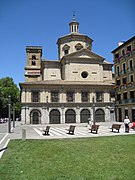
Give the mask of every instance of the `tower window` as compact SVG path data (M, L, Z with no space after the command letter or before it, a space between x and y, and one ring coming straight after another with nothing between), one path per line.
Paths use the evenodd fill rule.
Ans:
M68 49L67 49L65 50L64 51L65 55L68 54Z
M32 63L33 67L34 66L36 65L36 61L33 60Z
M88 102L88 92L82 92L81 94L81 98L82 102Z
M77 51L83 48L82 44L79 43L75 45L75 47Z
M38 91L33 91L32 94L32 102L40 102L40 95Z
M88 76L88 72L84 71L81 73L82 78L87 78Z
M68 91L66 95L67 97L67 102L74 102L74 92L70 91Z
M34 55L32 55L32 60L36 60L36 56Z
M57 91L52 91L51 94L51 101L54 102L59 102L59 92Z
M99 102L103 102L103 92L96 92L96 101Z

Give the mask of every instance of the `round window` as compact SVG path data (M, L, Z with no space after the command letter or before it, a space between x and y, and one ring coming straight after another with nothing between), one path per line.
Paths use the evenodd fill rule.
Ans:
M81 73L81 75L83 78L87 78L88 74L88 72L84 71Z

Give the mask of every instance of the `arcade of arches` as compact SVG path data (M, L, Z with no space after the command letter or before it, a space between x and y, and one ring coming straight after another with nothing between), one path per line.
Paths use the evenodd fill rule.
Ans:
M61 114L59 110L58 109L54 109L50 111L49 116L49 123L52 124L60 124L61 122ZM32 110L30 114L30 124L41 124L41 112L38 110ZM68 109L65 113L65 123L76 123L76 112L72 109ZM84 109L80 111L80 123L88 123L88 118L92 117L91 116L91 114L89 110L88 109ZM95 121L98 122L105 122L105 114L104 110L100 109L97 109L95 112Z

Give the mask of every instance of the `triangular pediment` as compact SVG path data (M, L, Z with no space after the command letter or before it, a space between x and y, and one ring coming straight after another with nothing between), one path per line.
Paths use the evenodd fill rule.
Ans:
M64 56L62 59L64 58L65 59L90 59L88 60L92 59L94 60L95 59L100 60L104 60L104 58L96 54L85 48L82 49L77 51L70 54Z

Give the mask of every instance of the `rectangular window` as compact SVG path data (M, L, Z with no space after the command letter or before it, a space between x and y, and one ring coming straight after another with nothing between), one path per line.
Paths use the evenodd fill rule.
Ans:
M82 92L81 95L82 102L88 102L88 92Z
M51 94L51 102L59 102L59 92L57 91L52 91Z
M70 91L68 91L67 94L67 102L74 102L74 92Z
M127 99L127 92L123 93L123 98L124 100Z
M135 98L135 91L130 91L130 97L131 99Z
M96 92L96 101L99 102L103 102L103 93L101 92Z
M39 92L37 91L33 91L32 94L32 102L39 102L40 100Z
M120 101L121 99L121 94L117 94L117 101Z

